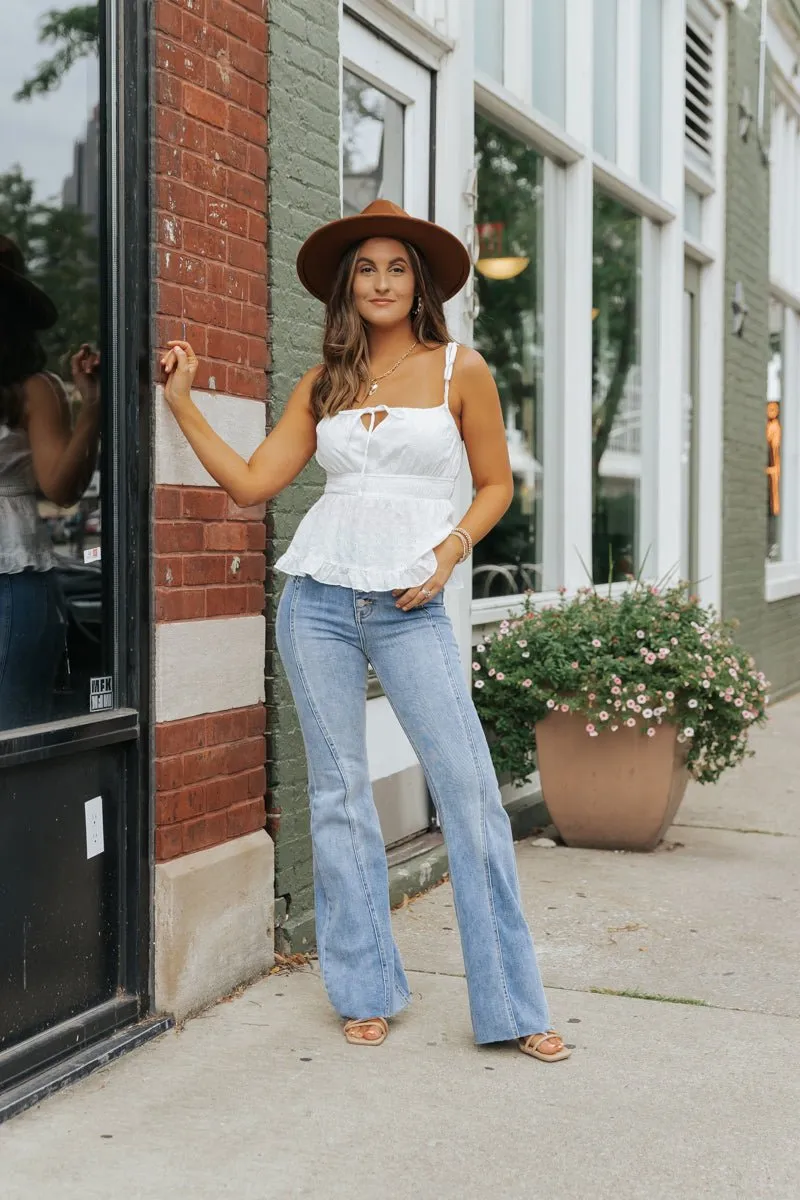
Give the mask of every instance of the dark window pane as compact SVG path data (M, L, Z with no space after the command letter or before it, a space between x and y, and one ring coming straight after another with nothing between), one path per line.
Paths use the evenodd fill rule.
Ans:
M103 555L103 510L99 464L102 403L99 216L100 210L98 8L94 4L57 8L43 0L5 0L3 38L0 44L0 712L0 730L90 712L91 682L107 674L102 581L108 555ZM96 682L94 708L109 705L108 692Z
M541 589L542 556L543 334L542 296L543 160L537 152L476 113L476 153L478 164L478 193L477 218L480 250L476 273L480 311L474 327L475 344L493 371L500 395L515 486L513 504L493 530L475 548L473 564L473 591L476 598L514 594Z

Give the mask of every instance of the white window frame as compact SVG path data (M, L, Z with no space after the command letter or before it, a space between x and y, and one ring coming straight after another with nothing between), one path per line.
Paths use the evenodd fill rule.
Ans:
M594 186L599 186L637 213L643 220L642 359L643 383L656 402L644 413L639 537L642 549L652 546L645 573L653 579L666 573L679 558L680 524L668 487L657 484L674 476L680 460L680 373L674 372L672 355L661 354L661 346L679 344L682 325L683 255L682 214L684 177L683 128L672 134L664 113L683 110L684 7L682 0L664 0L662 95L661 187L657 195L639 183L639 78L640 32L640 0L618 0L618 61L627 65L617 78L617 162L609 162L593 150L592 85L593 36L587 0L566 0L566 46L565 129L530 105L529 7L521 0L506 0L507 29L504 85L476 72L475 106L545 155L545 293L544 568L551 586L534 597L538 606L556 601L555 580L572 592L588 582L581 561L591 563L591 321L584 319L592 304L592 222ZM473 635L519 608L521 596L472 601ZM680 63L680 72L666 69L669 54ZM553 224L561 215L569 236ZM617 584L611 593L624 593L626 584Z
M770 289L772 297L784 306L783 395L790 403L782 403L782 472L783 476L781 537L782 561L765 563L765 600L775 602L800 595L800 401L800 222L796 209L800 203L800 92L794 74L800 43L796 31L784 21L777 6L771 5L767 23L767 42L771 66L769 82L779 103L772 113L770 156L771 184L770 215ZM785 118L787 112L795 122L790 141Z

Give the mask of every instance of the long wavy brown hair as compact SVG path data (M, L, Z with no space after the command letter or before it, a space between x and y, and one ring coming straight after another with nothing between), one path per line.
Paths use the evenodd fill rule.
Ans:
M26 380L45 369L46 355L35 330L21 321L14 311L13 299L0 294L0 423L12 428L20 424L23 416Z
M352 406L367 386L370 378L367 325L358 311L353 293L353 283L360 246L356 245L347 251L340 262L331 297L326 308L323 342L323 365L312 387L311 400L314 415L317 421ZM450 339L444 314L442 297L424 257L410 244L403 241L415 279L415 301L411 316L413 335L421 345L431 348L446 344Z

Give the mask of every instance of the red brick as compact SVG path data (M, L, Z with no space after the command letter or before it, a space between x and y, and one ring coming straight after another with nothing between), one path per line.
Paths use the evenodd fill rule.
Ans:
M248 107L253 111L261 115L266 116L267 110L267 90L265 86L251 80L248 84Z
M245 773L211 780L205 784L206 802L207 811L220 811L247 800L247 777Z
M258 243L251 242L245 238L232 237L228 238L228 260L232 266L255 272L263 271L266 267L266 248Z
M194 90L198 90L203 87L205 79L205 62L201 54L159 34L156 39L156 66L169 73L196 86Z
M229 129L231 133L255 145L266 146L267 142L267 123L264 117L245 108L231 107L229 115Z
M177 825L155 829L155 855L156 861L163 862L183 854L183 826Z
M237 4L227 0L208 0L208 19L218 28L232 34L239 39L246 40L249 34L248 17Z
M195 221L204 221L206 206L206 199L204 194L199 190L189 186L184 182L172 179L162 179L157 181L156 190L156 199L158 207L164 210L169 215L187 217Z
M240 566L236 578L239 583L263 581L265 577L266 561L262 554L250 553L240 555Z
M266 0L238 0L238 2L245 8L263 18L266 10Z
M248 764L237 766L234 751L234 747L229 744L224 744L217 746L205 748L185 754L183 760L184 782L193 783L207 780L219 775L229 775L245 768Z
M227 503L226 516L228 520L258 521L263 522L266 515L266 504L263 503L241 508L228 496Z
M209 618L214 617L246 615L261 609L254 610L248 606L247 588L238 585L228 586L208 587L206 594L206 614Z
M159 273L160 277L172 282L203 290L206 284L206 266L202 259L189 256L179 252L161 248L159 252Z
M171 757L155 761L155 786L157 791L170 791L180 787L183 782L182 760L178 757Z
M223 812L209 816L207 815L182 825L184 852L190 852L220 844L227 839L227 815Z
M172 248L182 248L183 242L182 222L171 212L160 212L156 214L155 227L155 239L160 245ZM168 181L169 185L174 181Z
M227 832L228 838L240 837L264 828L266 820L265 808L263 799L257 798L236 806L227 811Z
M188 183L201 190L214 193L222 197L226 197L227 187L227 171L224 165L220 164L213 160L184 149L181 153L181 176Z
M242 708L208 715L205 719L206 737L206 744L210 746L238 740L247 736L248 724L248 708Z
M263 369L268 365L268 348L266 342L263 338L249 338L247 358L250 366Z
M181 150L177 145L169 144L163 141L155 142L155 153L154 168L156 176L162 176L174 178L181 178Z
M156 725L155 736L156 753L158 757L164 757L176 755L182 755L188 751L203 747L206 743L206 717L202 716L176 721L163 723Z
M250 79L262 84L266 83L266 55L244 43L231 40L229 48L232 65Z
M250 174L255 176L260 180L266 180L267 174L267 153L265 149L259 146L251 145L248 151L247 167Z
M208 89L221 96L230 102L228 113L228 128L230 129L231 114L236 110L234 106L247 106L248 94L248 78L231 67L229 52L225 49L220 51L215 58L207 63L206 78L206 85Z
M246 586L247 599L246 604L246 612L249 614L258 614L264 611L266 599L264 584L251 584Z
M249 708L242 710L246 715L248 736L256 736L264 733L266 718L265 708L262 704L258 704Z
M264 550L266 545L266 526L262 523L250 523L246 526L247 534L247 548L250 550Z
M221 132L210 128L207 135L208 153L218 161L238 170L246 170L248 147L248 143L238 137L232 136L229 131Z
M228 372L227 392L232 395L257 399L264 399L266 395L266 380L263 371L232 366Z
M248 796L251 798L264 796L266 789L266 770L264 765L247 772L248 788Z
M202 520L217 520L225 516L228 496L220 489L208 487L206 488L185 488L181 494L181 512L184 517Z
M227 50L228 40L223 32L212 24L199 19L191 13L183 12L182 37L184 43L200 51L206 59L208 65L208 60L216 58L220 53Z
M186 221L183 230L183 244L187 252L200 255L206 258L214 258L221 261L225 261L227 254L227 240L224 234L216 230L210 229L207 226Z
M205 789L202 785L190 788L182 788L176 791L160 793L156 797L156 822L158 826L167 826L186 821L200 816L206 811Z
M229 364L243 364L247 362L248 345L246 337L227 331L210 329L208 333L208 353L210 357L222 359Z
M183 313L183 296L182 291L179 287L162 282L158 287L157 302L157 309L160 314L179 316Z
M199 122L187 118L160 105L156 110L155 130L157 138L161 139L171 145L199 152L204 150L206 143L206 127Z
M226 364L199 358L198 363L198 371L194 381L196 389L214 390L229 394Z
M267 226L266 219L256 213L250 212L248 220L248 237L252 240L266 245L267 241Z
M185 111L189 116L197 119L220 130L224 129L227 123L227 105L224 99L204 89L187 83L184 87L183 94L183 106Z
M176 518L180 515L181 507L181 496L178 488L161 485L155 488L154 503L155 517L164 519L171 518Z
M181 32L181 9L167 0L159 0L154 9L154 20L155 28L162 32L172 36L178 38Z
M267 282L265 278L261 278L257 276L251 276L249 280L249 300L250 304L260 307L266 308L267 300Z
M155 585L159 587L180 587L183 583L183 558L179 556L171 556L155 555L153 561Z
M206 525L204 531L205 549L210 550L246 550L248 545L247 525L240 523L218 523Z
M251 47L266 55L267 51L267 24L263 17L248 17L247 34L246 40Z
M224 556L220 554L200 554L187 556L184 562L184 584L190 587L224 582L226 565Z
M203 589L159 589L155 592L155 621L161 623L167 623L172 621L201 619L206 616L206 598Z
M182 108L183 96L183 85L181 80L176 76L164 70L155 71L155 95L156 103L177 111Z
M248 221L248 215L245 209L220 198L209 196L206 199L206 209L205 218L209 226L215 227L222 230L226 233L242 236L246 234Z
M241 300L246 298L249 282L247 273L230 267L224 267L213 264L215 283L218 272L219 286L214 289L220 294L230 298Z
M266 183L244 172L245 162L240 167L228 171L227 180L227 194L230 199L238 204L246 206L259 212L263 212L266 206ZM244 227L233 232L239 232L243 237L247 232L248 224L246 220ZM231 166L237 167L237 163Z
M184 312L186 316L192 320L208 325L225 326L226 302L223 297L204 292L187 291L183 291Z
M203 545L203 531L201 526L185 521L157 521L155 525L154 548L157 553L185 553L201 550Z

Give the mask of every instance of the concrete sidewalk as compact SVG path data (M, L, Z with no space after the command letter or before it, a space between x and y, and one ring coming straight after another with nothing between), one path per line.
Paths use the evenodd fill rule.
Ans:
M177 1195L206 1200L227 1196L248 1200L495 1197L546 1200L644 1200L796 1199L800 1194L800 869L800 699L776 707L769 728L756 734L757 757L713 790L693 788L663 848L649 856L519 846L519 869L556 1025L577 1050L569 1062L550 1067L525 1058L512 1047L473 1047L450 886L444 885L396 914L396 929L414 991L414 1005L395 1022L385 1047L375 1050L347 1046L314 969L271 977L0 1128L0 1197L4 1200L166 1200Z

